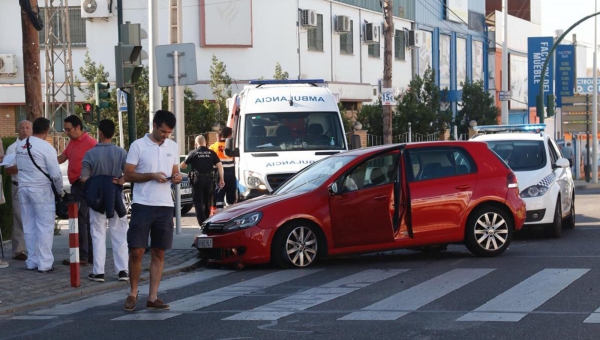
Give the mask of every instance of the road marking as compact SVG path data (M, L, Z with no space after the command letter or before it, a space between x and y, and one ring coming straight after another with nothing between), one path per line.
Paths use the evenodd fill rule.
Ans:
M273 321L281 318L312 307L356 291L360 289L408 271L408 269L390 270L371 269L352 275L343 278L287 297L259 307L228 317L222 320L269 320Z
M321 271L323 269L301 269L293 270L279 271L215 290L189 297L170 303L170 311L166 312L150 312L144 311L113 319L111 320L164 320L181 315L185 312L196 310L215 304L258 291Z
M16 316L11 318L11 320L49 320L58 318L58 316L40 316L28 315L24 315L22 316Z
M129 290L128 288L119 291L104 294L81 300L66 304L58 305L52 308L35 311L29 314L40 315L68 315L78 313L95 307L108 305L119 302L124 302ZM216 277L232 273L235 271L217 270L204 270L204 271L193 273L178 277L174 277L160 283L160 291L164 291L181 288L187 286ZM145 301L139 297L147 296L148 288L148 284L139 286L139 293L138 301Z
M337 320L395 320L432 302L476 280L495 270L496 269L455 269L405 290L369 306L340 318Z
M514 322L519 321L529 313L533 311L590 270L588 269L544 269L525 280L474 310L458 319L457 321L493 321Z

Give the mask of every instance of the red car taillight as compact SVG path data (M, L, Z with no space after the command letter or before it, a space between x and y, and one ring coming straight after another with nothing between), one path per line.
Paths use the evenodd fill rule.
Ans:
M514 188L518 190L518 183L516 175L511 171L507 176L507 184L508 188Z

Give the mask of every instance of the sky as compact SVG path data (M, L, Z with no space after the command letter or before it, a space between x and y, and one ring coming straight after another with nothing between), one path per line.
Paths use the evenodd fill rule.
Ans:
M557 29L567 30L572 25L586 16L594 13L595 7L594 0L541 0L541 24L543 36L554 36ZM592 48L594 41L594 18L590 18L579 25L570 32L565 39L571 40L572 34L577 34L577 41L582 43L588 47L588 67L592 67L592 56L593 52ZM600 33L597 38L597 42L600 46ZM598 1L598 11L600 11L600 1ZM597 24L600 29L600 17ZM597 63L600 63L600 55Z

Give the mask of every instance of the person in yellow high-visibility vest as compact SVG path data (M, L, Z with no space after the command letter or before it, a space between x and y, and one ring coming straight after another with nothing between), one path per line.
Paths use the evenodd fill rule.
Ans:
M230 157L225 154L225 140L232 136L232 129L229 127L223 127L219 136L219 140L211 145L209 149L214 151L218 156L221 161L224 173L224 178L225 186L221 188L216 188L215 199L215 204L217 211L223 209L225 204L225 199L227 200L227 204L230 205L234 204L236 200L236 195L237 187L236 182L234 158Z

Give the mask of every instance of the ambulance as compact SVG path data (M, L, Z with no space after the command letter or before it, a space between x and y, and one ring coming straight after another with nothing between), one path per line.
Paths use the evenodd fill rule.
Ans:
M250 199L271 192L293 175L308 165L328 156L348 150L347 142L340 112L338 108L339 97L335 95L326 87L319 85L325 82L319 79L307 79L303 80L254 80L242 91L227 100L228 114L227 125L233 129L232 137L226 141L226 154L235 157L236 175L239 183L240 199Z

